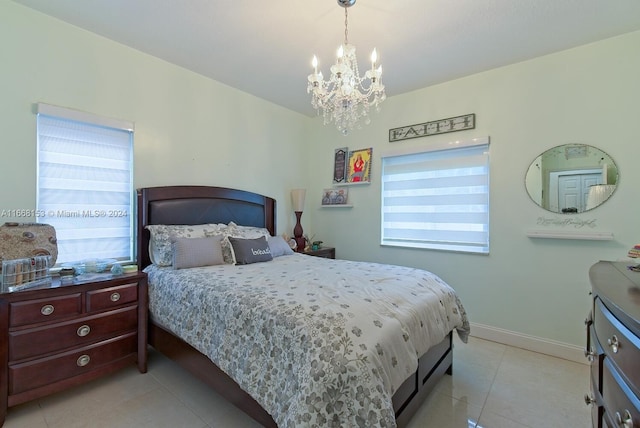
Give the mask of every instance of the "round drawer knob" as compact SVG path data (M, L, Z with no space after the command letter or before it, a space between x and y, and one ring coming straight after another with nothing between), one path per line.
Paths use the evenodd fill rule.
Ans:
M77 335L81 337L84 337L88 335L89 334L91 330L89 326L87 325L81 325L77 330Z
M44 305L41 309L41 314L46 316L51 315L54 311L54 306L50 304L46 304L48 305Z
M616 412L615 415L615 421L617 426L621 428L633 428L633 420L629 410L625 410L624 412L624 416L621 415L620 412Z
M83 367L89 364L90 360L90 356L85 354L83 355L81 355L77 360L77 366L82 367Z
M614 335L609 339L607 340L608 346L612 349L613 353L617 353L621 345L616 335Z
M110 295L110 300L113 302L115 302L119 301L121 296L120 295L118 292L115 292Z

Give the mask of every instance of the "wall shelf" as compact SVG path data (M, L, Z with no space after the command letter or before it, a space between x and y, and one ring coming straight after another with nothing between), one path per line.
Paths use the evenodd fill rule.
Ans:
M614 238L613 233L609 232L598 232L576 231L552 230L530 230L526 232L528 237L533 238L558 239L590 240L613 240Z

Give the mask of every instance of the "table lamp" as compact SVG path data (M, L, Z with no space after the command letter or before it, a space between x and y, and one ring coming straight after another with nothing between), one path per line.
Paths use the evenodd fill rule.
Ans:
M303 236L303 229L300 221L304 206L306 193L306 189L293 189L291 192L292 204L296 218L296 224L293 230L294 236L296 243L296 252L303 252L305 248L306 244L305 240Z

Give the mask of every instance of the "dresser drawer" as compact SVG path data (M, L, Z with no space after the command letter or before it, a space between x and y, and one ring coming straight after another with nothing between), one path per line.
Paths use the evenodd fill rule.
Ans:
M603 348L607 358L611 358L619 368L621 372L625 374L627 382L631 384L635 394L640 396L640 370L638 366L640 359L640 339L636 336L617 319L606 307L600 299L596 299L595 312L595 327L597 336Z
M588 395L585 399L591 406L591 410L592 428L603 428L603 417L604 411L601 386L602 384L602 367L604 359L604 352L598 342L592 322L587 322L587 346L585 349L585 353L590 363L590 372L591 376L590 387L590 391ZM587 320L591 318L591 312Z
M138 283L132 283L113 287L111 287L87 292L87 301L86 303L88 312L97 311L111 308L125 304L137 301L138 297Z
M593 324L589 324L587 329L588 341L587 347L585 349L585 354L590 364L590 370L592 382L595 386L595 390L601 393L601 373L604 356L604 352L597 339Z
M603 398L605 405L605 413L614 426L627 427L640 427L640 400L626 384L610 360L606 357L603 367ZM627 425L623 425L620 421L627 422ZM629 423L630 418L633 422Z
M74 293L66 295L47 298L13 302L9 304L9 327L14 327L43 322L50 322L54 320L81 314L82 310L82 300L81 293Z
M22 392L40 387L82 374L130 355L134 355L137 348L137 334L133 332L94 344L83 348L28 362L9 366L9 395L18 394Z
M128 331L135 331L137 327L137 306L130 306L107 313L60 323L12 332L9 335L9 360L13 361L47 354L77 346L90 343Z
M590 396L585 398L586 401L588 397L593 400L590 404L591 408L591 412L592 428L602 428L603 424L602 421L604 412L602 396L598 390L598 386L596 386L592 379L590 387Z

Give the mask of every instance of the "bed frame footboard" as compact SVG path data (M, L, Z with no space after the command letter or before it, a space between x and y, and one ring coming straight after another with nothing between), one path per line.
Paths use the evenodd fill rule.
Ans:
M453 355L452 332L450 332L446 338L441 342L433 347L424 355L419 360L419 366L417 372L406 380L396 392L393 397L394 410L396 415L397 427L405 427L420 407L429 393L430 393L438 382L445 374L452 375L453 361Z
M252 397L239 387L237 383L213 363L210 359L188 344L163 328L150 321L148 331L148 341L150 345L207 384L222 396L245 413L266 427L278 427L273 419ZM405 381L393 396L393 404L398 428L406 427L411 419L420 407L424 400L444 374L452 374L453 355L452 350L452 332L445 339L420 358L417 372Z
M207 384L227 400L264 426L276 428L278 426L273 419L252 397L239 387L237 383L213 363L210 359L187 343L172 334L163 328L150 322L148 332L148 341L150 345Z

